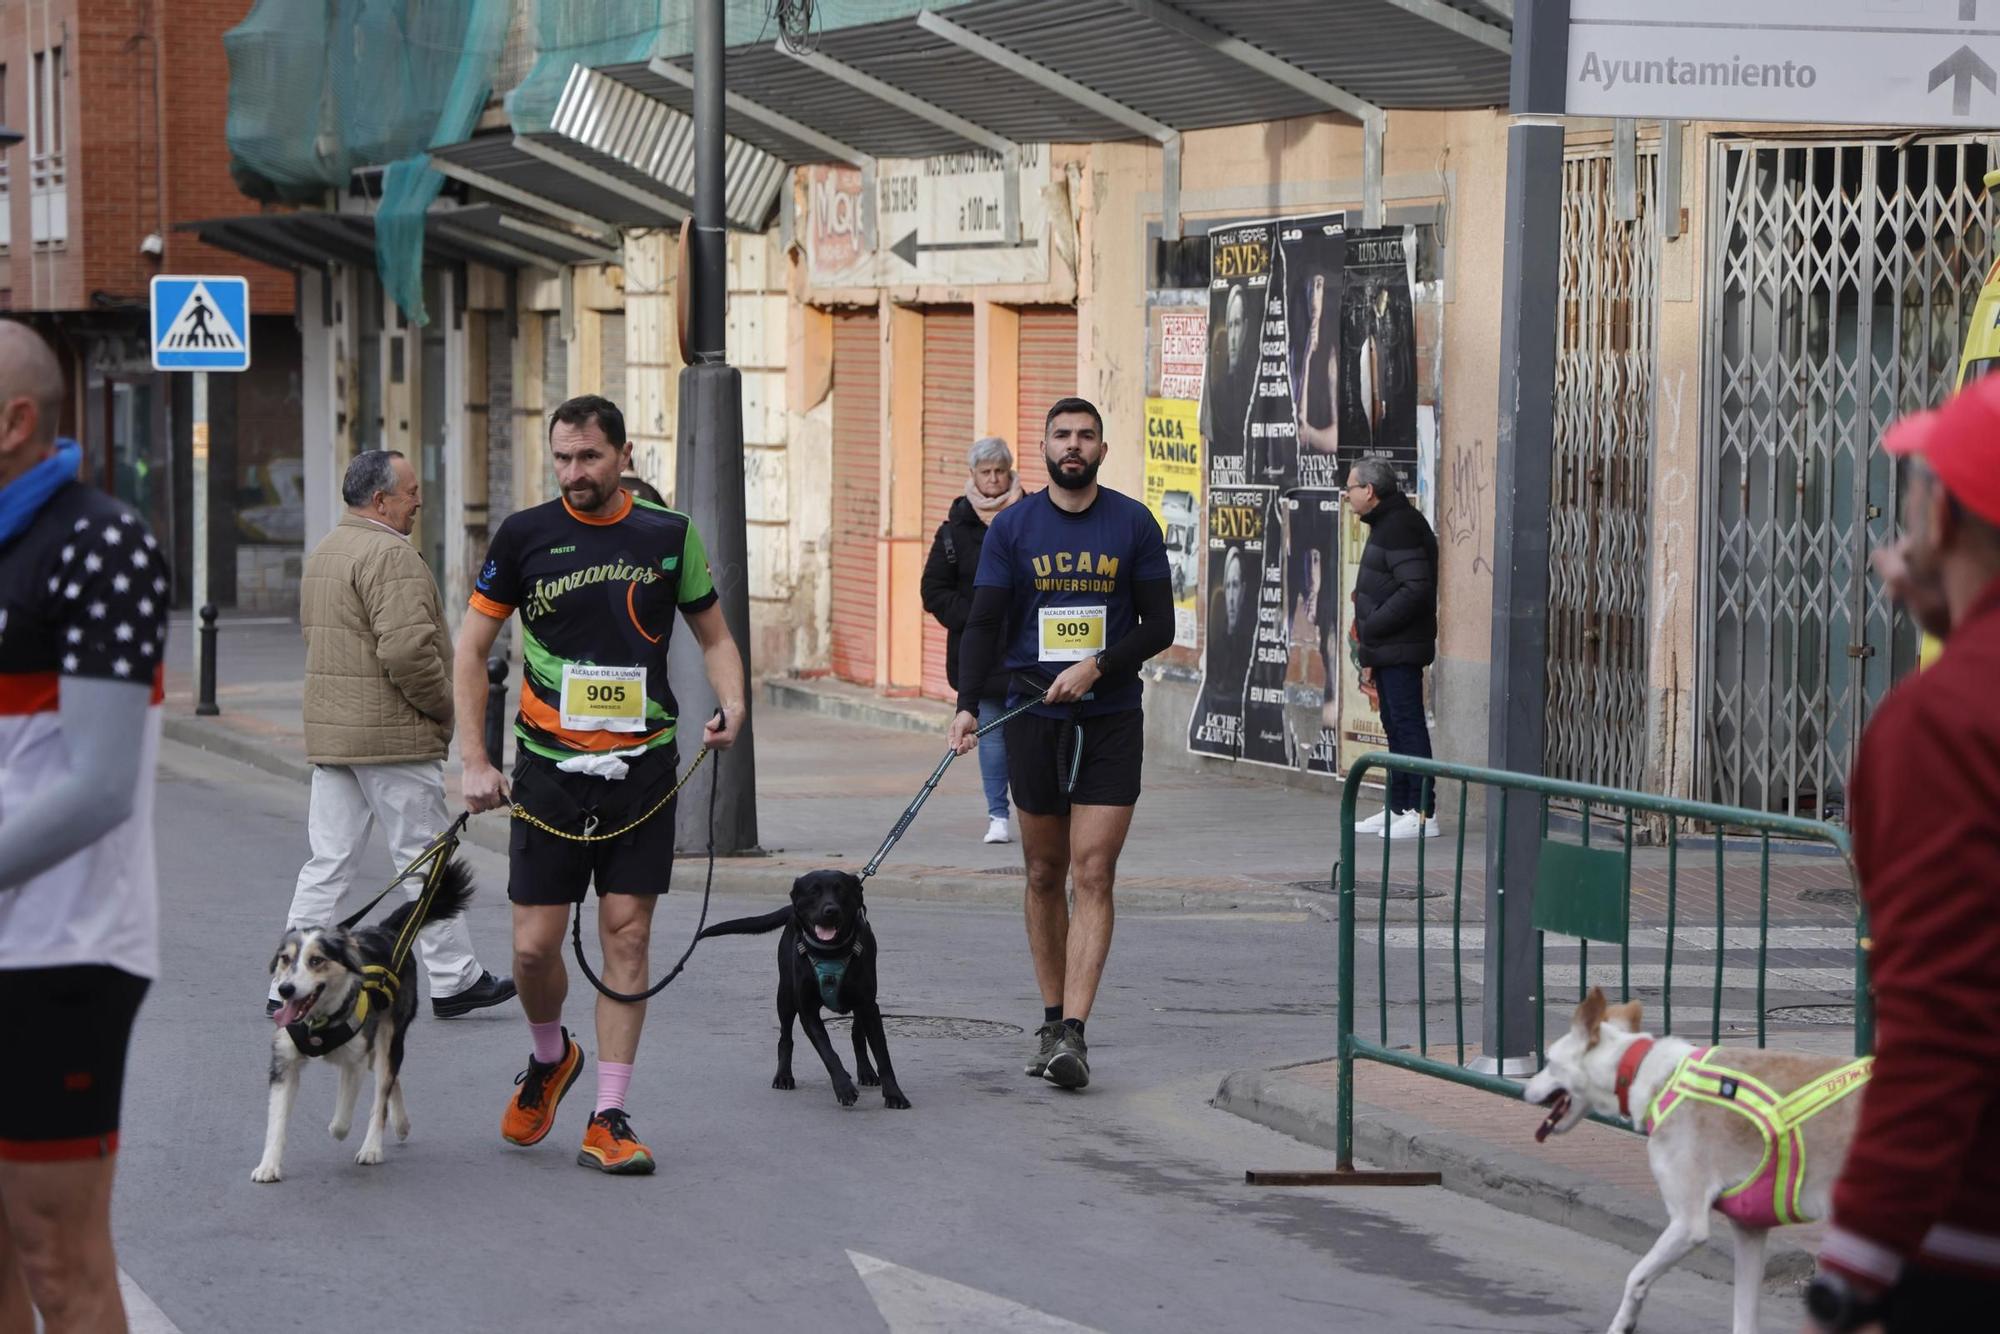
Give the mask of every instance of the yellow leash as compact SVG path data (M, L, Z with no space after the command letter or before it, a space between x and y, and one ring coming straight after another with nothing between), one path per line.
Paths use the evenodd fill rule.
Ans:
M686 772L672 788L646 812L617 830L601 834L593 832L595 817L587 817L586 832L577 835L557 828L540 819L516 801L511 808L513 816L546 833L569 841L588 844L615 840L644 824L671 802L699 769L711 752L704 746Z

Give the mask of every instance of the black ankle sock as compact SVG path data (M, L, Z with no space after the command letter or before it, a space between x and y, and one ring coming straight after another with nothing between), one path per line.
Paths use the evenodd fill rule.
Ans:
M1079 1037L1084 1036L1085 1020L1073 1018L1066 1018L1061 1021L1065 1028Z
M1044 1024L1052 1024L1061 1022L1063 1017L1062 1006L1058 1005L1044 1007Z

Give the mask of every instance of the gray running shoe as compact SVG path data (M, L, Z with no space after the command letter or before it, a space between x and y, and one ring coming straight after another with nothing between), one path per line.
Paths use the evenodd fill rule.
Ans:
M1090 1076L1087 1060L1087 1046L1081 1034L1065 1029L1058 1039L1047 1061L1043 1077L1062 1088L1073 1091L1082 1089L1088 1085Z
M1037 1030L1036 1035L1038 1047L1035 1055L1025 1067L1024 1072L1027 1076L1039 1078L1044 1076L1049 1060L1064 1032L1064 1027L1060 1021L1042 1024Z

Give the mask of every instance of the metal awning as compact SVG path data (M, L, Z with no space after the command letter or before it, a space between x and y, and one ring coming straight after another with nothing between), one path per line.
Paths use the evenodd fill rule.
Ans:
M376 263L374 214L365 212L298 211L262 213L175 223L174 230L192 233L208 244L280 268L325 270L334 265L373 268ZM489 204L458 208L433 208L426 218L425 261L430 264L476 263L505 271L525 264L554 269L566 264L616 262L618 250L543 219L522 216Z
M791 164L853 160L824 141L876 157L919 157L993 147L984 136L1015 142L1079 143L1135 139L1134 118L1182 131L1330 113L1358 121L1383 109L1453 110L1506 105L1510 72L1512 0L1113 0L977 0L944 11L824 32L811 56L796 56L769 41L732 48L726 55L729 133ZM685 113L691 111L687 56L600 68L596 73ZM1052 90L1051 74L1109 100L1135 115L1116 117ZM916 101L899 104L865 86L870 80ZM955 26L977 41L953 41L939 32ZM817 134L788 133L784 120Z
M536 210L608 237L620 227L657 227L675 224L686 213L684 204L662 198L650 203L633 198L627 189L609 187L600 180L586 179L561 159L567 143L555 135L520 136L500 131L430 150L431 163L448 176L514 204ZM641 189L638 182L619 179L622 164L587 163L631 190ZM536 150L558 156L553 162Z

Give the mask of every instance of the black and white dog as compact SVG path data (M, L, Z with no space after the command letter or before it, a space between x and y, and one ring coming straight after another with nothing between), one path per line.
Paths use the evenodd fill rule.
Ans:
M262 1159L250 1175L258 1183L280 1181L288 1121L303 1066L309 1058L322 1058L339 1067L340 1083L330 1132L337 1141L348 1135L364 1069L373 1068L375 1086L367 1132L354 1161L365 1166L383 1161L383 1133L388 1113L393 1110L398 1140L407 1139L410 1128L400 1080L405 1037L418 1005L414 949L394 971L388 967L396 938L418 905L409 901L378 924L356 928L293 928L284 935L270 968L281 1004L274 1016L268 1119ZM450 861L418 927L459 915L468 906L474 887L470 870L461 859Z

